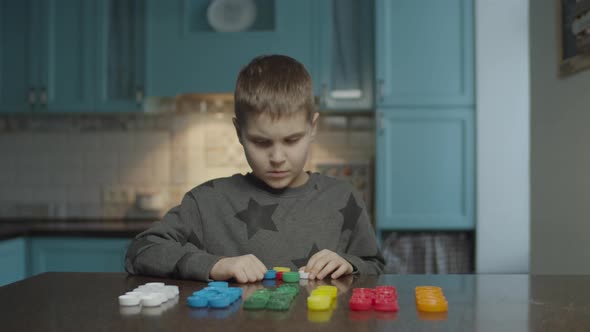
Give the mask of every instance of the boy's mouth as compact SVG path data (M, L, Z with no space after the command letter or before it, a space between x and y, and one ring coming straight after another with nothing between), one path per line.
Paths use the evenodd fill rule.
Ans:
M287 175L288 173L288 171L269 171L268 174L272 177L283 177Z

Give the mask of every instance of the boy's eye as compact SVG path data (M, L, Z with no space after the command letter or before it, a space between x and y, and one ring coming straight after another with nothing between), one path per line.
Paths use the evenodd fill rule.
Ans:
M294 138L290 138L285 140L287 144L293 144L299 141L300 139L300 137L296 137Z
M270 141L262 140L255 140L252 142L256 145L261 146L268 146L270 145Z

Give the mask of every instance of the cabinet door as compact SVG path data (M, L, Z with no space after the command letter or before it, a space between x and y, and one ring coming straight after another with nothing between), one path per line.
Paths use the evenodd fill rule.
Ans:
M373 66L373 17L374 5L372 1L354 0L320 0L314 4L317 8L312 16L319 21L315 46L319 50L317 55L320 62L314 79L316 88L316 93L320 98L320 106L322 110L355 111L361 110L372 111L374 95L373 90L374 71Z
M459 229L466 230L474 228L474 125L473 112L470 108L456 109L379 109L377 113L378 120L376 152L376 193L377 226L381 230L442 230Z
M376 13L376 56L377 102L379 106L453 106L469 106L474 104L473 15L473 0L377 0Z
M35 83L37 79L32 57L37 49L32 40L36 21L34 15L34 0L0 0L0 112L23 112L32 110L35 100Z
M26 247L26 238L17 238L3 241L0 241L0 286L21 280L27 277L27 267L26 260L27 256Z
M144 65L145 50L144 45L144 34L145 30L144 21L144 0L95 0L97 16L96 35L96 58L95 75L97 84L96 99L96 110L101 111L131 111L140 109L143 97Z
M96 17L92 0L40 0L38 4L42 13L38 44L38 55L42 62L40 67L40 82L41 96L40 107L42 111L63 112L81 112L93 110L96 86L93 74L93 64L95 60L95 56L93 29L96 23Z
M199 92L233 92L238 71L253 58L263 54L279 53L291 56L303 63L313 73L311 40L315 31L312 27L312 0L256 0L257 10L256 21L251 29L239 32L218 32L211 29L207 22L207 8L210 0L179 0L171 1L149 0L147 4L147 30L146 34L147 50L147 74L149 78L146 94L152 96L174 96L180 93Z
M81 238L35 237L31 239L31 263L32 275L49 271L64 272L124 272L124 258L127 247L131 240L123 238Z

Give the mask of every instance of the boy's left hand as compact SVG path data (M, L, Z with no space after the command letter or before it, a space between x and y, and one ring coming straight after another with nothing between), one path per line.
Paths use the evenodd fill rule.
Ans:
M309 279L323 279L330 274L332 279L335 279L353 272L353 266L346 260L334 252L327 249L323 249L312 256L309 260L306 266L299 268L309 273Z

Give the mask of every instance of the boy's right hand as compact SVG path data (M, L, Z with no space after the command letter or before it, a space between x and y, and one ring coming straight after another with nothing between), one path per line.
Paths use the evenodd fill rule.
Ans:
M237 282L242 283L254 282L262 280L267 270L266 266L255 256L251 254L241 256L222 258L214 265L210 272L210 278L214 280L227 280L233 277Z

